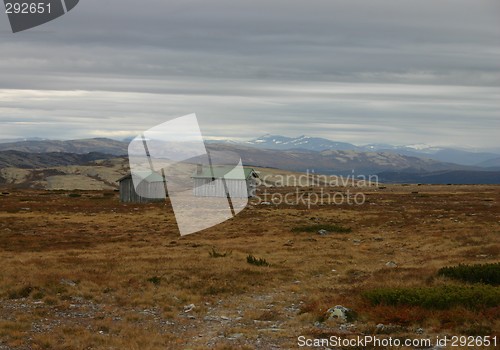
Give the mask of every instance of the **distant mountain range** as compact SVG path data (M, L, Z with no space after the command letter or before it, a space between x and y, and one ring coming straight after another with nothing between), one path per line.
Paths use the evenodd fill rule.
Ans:
M0 168L15 167L15 168L28 169L42 168L72 165L83 165L98 160L103 160L117 157L113 155L104 153L93 152L82 154L62 152L34 153L23 152L19 151L10 150L8 151L0 151Z
M272 135L268 134L258 138L245 142L246 145L259 148L282 150L298 149L314 151L333 150L360 150L354 145L349 143L337 142L322 138L304 136L300 136L296 138L287 137L278 135Z
M320 152L326 150L389 153L431 159L442 162L481 167L490 167L494 170L500 170L500 153L486 152L477 152L468 150L420 145L397 146L386 144L373 144L358 146L350 143L333 141L324 138L301 136L295 138L278 135L267 134L249 141L241 142L222 140L215 140L207 141L207 144L222 144L272 150L303 150ZM92 139L70 140L66 141L39 139L30 139L14 141L10 140L0 140L0 151L7 150L14 150L33 153L61 152L82 154L92 152L106 153L116 155L127 155L128 141L121 141L104 138L94 138Z
M303 136L295 138L276 135L267 135L245 142L239 142L220 140L207 142L207 148L213 151L226 152L231 151L239 153L245 165L297 171L313 171L317 173L347 175L353 173L367 175L384 174L386 182L414 182L439 181L439 183L460 183L465 180L469 183L500 183L500 154L485 152L478 153L454 149L436 148L421 146L395 146L380 144L361 146L319 138ZM12 167L30 169L69 165L81 165L100 159L127 157L128 142L103 138L64 141L48 140L26 140L14 142L0 142L0 168ZM459 177L456 172L463 172Z
M424 145L397 146L386 144L371 144L363 146L357 146L349 143L332 141L324 138L301 136L294 138L277 135L267 134L246 142L242 143L248 146L264 149L285 150L297 149L314 151L333 150L352 150L360 152L379 152L394 153L403 155L433 159L438 161L454 163L464 165L470 165L487 167L489 166L496 167L500 166L500 153L482 152L476 152L451 148L435 147ZM225 142L223 141L211 141L214 142Z
M36 139L29 139L21 141L7 142L0 142L0 151L11 150L30 153L42 153L59 152L81 154L95 152L116 155L127 155L128 143L120 141L104 138L94 138L92 139L70 140L65 141Z

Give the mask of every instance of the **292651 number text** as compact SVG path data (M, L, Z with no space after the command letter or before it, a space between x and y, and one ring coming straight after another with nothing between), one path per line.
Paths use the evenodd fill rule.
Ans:
M11 3L7 2L5 5L6 9L5 14L36 14L51 13L51 4L49 3L37 2L39 3Z

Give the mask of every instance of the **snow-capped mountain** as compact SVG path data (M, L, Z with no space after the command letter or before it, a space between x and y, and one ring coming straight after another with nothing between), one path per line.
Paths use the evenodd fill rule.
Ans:
M381 151L379 150L388 151L390 150L395 151L399 151L416 152L428 154L432 154L437 152L443 149L442 147L438 147L425 144L416 144L400 146L396 145L384 144L370 144L359 147L365 151Z
M303 135L298 137L290 137L279 135L266 134L262 136L239 144L261 149L278 150L303 150L319 152L327 150L344 151L373 152L385 152L407 156L424 158L470 166L489 164L488 161L498 158L500 154L491 152L482 152L470 150L450 148L424 144L412 144L403 146L386 144L371 144L360 146L344 142L339 142L317 137L311 137ZM220 140L218 141L214 140L209 143L228 143L228 141ZM231 143L236 144L233 140Z
M278 150L293 149L298 149L315 151L330 150L353 150L358 148L354 145L349 143L337 142L322 138L315 137L311 137L303 135L295 138L278 135L273 135L267 134L257 138L246 142L245 144L249 146L266 149L274 149Z

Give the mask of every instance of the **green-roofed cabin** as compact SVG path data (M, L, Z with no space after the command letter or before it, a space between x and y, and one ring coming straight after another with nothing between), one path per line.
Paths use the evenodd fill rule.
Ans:
M257 182L259 177L257 173L254 169L244 167L242 172L241 168L235 167L215 166L211 167L198 165L196 170L192 176L194 183L194 195L200 197L226 197L228 193L232 198L248 198L256 196Z
M164 180L161 174L154 172L146 172L142 173L133 173L140 181L136 189L133 182L132 174L126 175L118 180L120 192L120 201L126 203L148 203L164 201L167 196L167 193Z

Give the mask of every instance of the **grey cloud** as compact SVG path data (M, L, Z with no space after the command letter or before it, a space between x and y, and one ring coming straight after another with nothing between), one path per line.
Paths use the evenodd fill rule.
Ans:
M151 126L168 118L197 112L208 136L246 138L269 132L297 135L304 133L354 142L396 142L461 143L464 138L484 146L495 146L498 126L500 71L500 7L496 1L447 0L437 2L332 0L179 1L83 0L70 14L34 30L14 35L8 32L6 17L0 24L1 34L0 89L13 92L0 100L1 134L19 136L40 132L56 135L59 126L69 131L66 137L82 137L96 134L95 119L101 120L98 132L119 135ZM72 96L59 96L51 90L85 92ZM26 89L39 91L45 97L41 100L25 93ZM27 124L14 124L15 120L38 125L38 129Z

